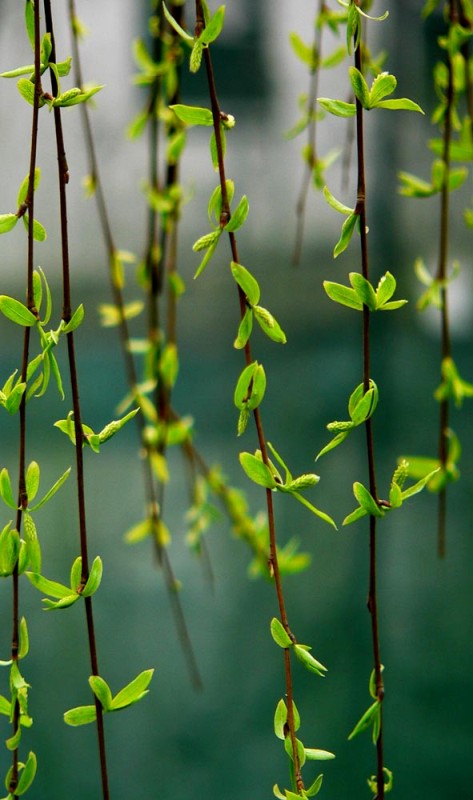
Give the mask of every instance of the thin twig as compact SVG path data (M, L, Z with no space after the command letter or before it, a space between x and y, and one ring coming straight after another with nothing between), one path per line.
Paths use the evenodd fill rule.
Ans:
M80 548L82 562L81 584L85 585L89 576L87 526L86 515L83 453L84 440L82 427L80 401L73 332L67 332L67 345L72 399L75 428L76 478L79 524ZM71 286L68 235L66 187L69 177L63 135L60 108L54 106L54 117L57 153L60 208L61 240L63 291L63 318L66 323L71 319L72 312L71 299ZM102 706L98 698L94 695L103 800L109 800L110 795L108 776ZM99 675L96 639L93 616L92 597L84 597L85 605L90 659L92 674ZM54 63L56 59L54 33L50 0L44 0L46 30L51 36L51 47L50 62ZM56 97L58 90L57 81L53 70L50 70L52 93Z
M221 134L221 111L218 99L211 57L210 47L206 47L203 54L209 91L209 95L213 119L213 128L215 136L219 178L222 200L221 226L225 225L232 216L226 186L225 168ZM274 580L281 621L292 642L296 641L289 625L278 562L276 533L272 491L266 488L266 499L270 547L269 558L270 572ZM285 648L285 675L287 706L287 723L291 744L295 781L298 792L302 792L304 787L297 747L293 703L293 691L289 648ZM260 410L256 408L253 413L259 445L264 463L269 467L269 461ZM203 9L201 0L196 0L196 19L195 34L197 38L205 27ZM240 264L235 233L229 231L229 241L233 261ZM246 310L246 299L243 290L238 285L238 296L241 320ZM246 365L253 362L249 340L244 347Z
M370 612L376 695L380 705L380 721L379 732L376 743L377 759L377 800L384 800L384 772L382 702L384 697L384 689L380 651L377 580L377 533L376 528L377 518L370 514L369 523L369 575L368 608ZM366 194L363 122L363 109L360 102L356 97L356 120L358 175L356 211L359 215L362 271L363 277L369 281L369 263L367 237ZM363 384L365 394L370 388L370 356L371 352L370 331L370 322L371 312L365 303L363 309ZM369 478L369 491L373 498L378 499L376 483L375 460L372 423L371 416L365 423ZM362 69L361 47L355 49L355 66L361 73Z

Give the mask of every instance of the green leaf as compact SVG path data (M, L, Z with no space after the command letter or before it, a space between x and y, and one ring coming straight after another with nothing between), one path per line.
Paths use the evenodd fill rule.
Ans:
M300 61L308 66L310 70L315 69L318 61L316 51L314 47L305 43L296 32L291 32L289 35L289 40L295 54L299 59Z
M132 681L128 684L113 697L112 704L110 710L115 711L125 708L137 702L149 692L148 687L154 673L154 669L149 669L142 672Z
M243 195L235 210L232 213L229 222L225 225L224 230L227 232L234 232L241 228L246 220L249 210L249 204L246 195Z
M369 102L370 108L377 106L380 100L394 92L397 85L397 81L394 75L392 75L387 72L381 72L374 80L369 95Z
M71 318L68 323L66 323L62 331L67 334L77 329L83 321L85 312L83 304L80 304L73 314Z
M275 489L277 485L269 467L258 457L247 452L242 452L239 457L240 463L247 476L254 482L268 489Z
M256 304L253 308L254 315L257 321L264 333L272 340L278 343L285 344L287 340L284 332L273 315L266 309Z
M211 110L205 108L189 106L181 104L175 104L168 107L174 111L174 112L179 119L189 125L201 125L210 127L213 126L213 118Z
M42 560L41 557L41 550L35 524L31 516L28 511L24 511L23 519L24 525L25 541L27 546L28 560L31 571L35 573L40 573Z
M17 199L17 206L19 209L26 199L28 193L29 181L29 173L24 179L21 184L18 192ZM40 168L36 167L34 172L33 191L36 191L39 185L40 181L41 173Z
M81 593L85 597L93 595L99 587L101 582L103 570L103 566L101 558L98 555L94 560L86 583Z
M419 112L423 115L425 113L419 105L413 101L407 98L399 98L401 99L382 100L377 103L377 108L383 108L391 110L403 110Z
M323 190L323 194L326 201L333 209L347 216L351 216L355 210L347 206L336 199L331 193L327 186L324 186Z
M321 788L323 780L323 774L319 774L315 780L310 787L306 789L306 793L309 798L317 795Z
M40 475L40 469L38 464L36 461L32 461L29 465L26 471L25 481L25 485L27 496L29 501L33 500L37 493L39 487Z
M362 310L363 304L354 289L345 286L340 284L329 281L324 281L323 285L326 293L331 300L340 304L356 310Z
M215 232L217 234L208 248L206 253L198 267L194 276L194 279L197 279L202 273L205 268L208 264L212 257L217 247L222 231L222 229Z
M384 516L384 511L376 502L368 490L359 482L355 482L353 485L353 492L360 505L366 512L368 514L376 517L380 517Z
M359 215L352 213L345 221L342 226L340 239L339 240L334 247L333 256L335 258L346 250L350 242L356 225L359 220Z
M200 36L199 40L202 44L207 45L216 40L220 34L224 24L225 6L220 6L217 10L211 17Z
M18 533L15 529L11 529L11 523L8 523L3 529L0 534L0 577L8 577L12 575L18 560L20 548L20 538Z
M251 335L253 326L253 312L252 308L247 308L243 317L239 325L237 336L232 345L237 349L243 349L247 343Z
M334 100L327 98L318 98L318 101L324 110L333 115L346 118L355 116L356 112L356 104L338 100Z
M112 710L112 694L110 688L103 678L94 675L89 677L88 682L93 692L101 704L104 711L106 712Z
M8 213L10 214L4 214L0 215L0 234L6 233L13 229L17 223L19 218L16 214Z
M57 599L61 599L70 597L71 593L70 587L48 579L37 573L30 572L26 572L26 575L32 585L41 592Z
M78 726L88 724L96 721L96 709L95 705L89 705L87 706L82 706L71 709L64 714L64 722L71 726Z
M252 410L260 405L264 396L266 385L266 378L264 368L256 361L245 367L240 376L237 383L234 394L234 404L240 410L245 408Z
M16 510L18 506L14 498L9 474L7 469L3 468L0 473L0 495L5 504L12 508Z
M308 645L294 644L294 652L299 661L302 663L305 668L321 677L325 677L326 667L314 658L309 651L311 649Z
M289 635L286 631L279 619L273 617L270 624L270 629L272 637L276 644L281 648L286 649L292 646L293 642Z
M359 273L353 272L349 274L349 279L351 284L360 300L372 311L376 311L376 295L371 283L367 280Z
M37 760L34 752L30 751L26 762L20 772L18 782L14 791L15 796L21 796L29 789L33 782L36 774L37 766Z
M288 715L286 703L281 698L277 705L274 717L274 731L277 738L284 740L285 738L285 727L287 720L287 715Z
M349 740L353 739L354 737L365 730L373 724L376 717L379 716L380 710L380 703L377 699L365 712L355 726L351 732L348 737Z
M30 44L34 53L35 47L35 31L34 8L34 4L33 0L26 0L25 7L25 25Z
M236 282L245 294L251 306L255 305L259 302L260 296L260 288L257 281L251 273L244 267L233 261L231 263L231 271Z
M25 78L21 78L17 84L18 89L21 95L30 105L34 106L34 91L35 93L34 84L30 80Z
M166 18L168 22L171 26L185 42L190 43L194 43L194 37L188 34L177 22L170 13L167 8L163 1L163 11Z
M1 295L0 298L0 311L10 320L15 323L25 327L31 327L36 324L37 319L33 313L21 302L9 296Z
M355 95L363 107L366 109L370 109L370 92L367 84L361 72L356 67L352 66L349 70L350 81Z
M48 502L61 487L65 482L69 476L72 468L68 468L61 476L53 485L39 502L34 505L29 507L31 511L36 511Z
M336 757L334 753L321 749L305 748L305 755L307 760L321 760L325 761L334 759Z

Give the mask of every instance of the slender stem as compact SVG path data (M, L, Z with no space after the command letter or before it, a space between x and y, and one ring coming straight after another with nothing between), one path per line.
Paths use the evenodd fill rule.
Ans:
M221 227L225 225L231 217L231 211L226 186L225 168L221 132L222 114L218 99L211 56L210 47L206 47L203 54L206 71L216 144L219 178L222 200ZM269 569L275 585L281 621L292 642L296 640L290 628L287 615L278 560L276 531L272 492L267 488L266 493L267 512L269 535ZM298 754L293 707L293 690L289 649L285 649L285 678L288 716L287 724L291 741L295 781L299 794L305 789L301 773L301 767ZM264 463L269 465L266 441L259 407L253 413L259 445ZM196 0L196 20L195 35L199 36L205 26L203 9L201 0ZM229 232L229 241L233 261L239 263L237 244L235 233ZM238 286L238 296L241 320L246 310L246 300L244 292ZM246 365L253 362L249 340L244 347Z
M108 258L110 283L115 306L118 312L121 347L129 389L138 405L142 403L138 380L138 376L132 352L121 279L116 270L116 263L118 252L113 233L99 167L87 104L80 104L90 174L95 192L98 214ZM195 688L202 688L202 682L179 595L177 589L178 585L168 553L156 535L152 537L158 561L163 571L166 589L169 598L178 636L188 668L191 681ZM158 531L162 516L163 498L161 492L158 498L153 471L153 453L156 449L145 441L145 417L139 413L135 418L144 452L143 467L147 511L152 531ZM156 214L150 209L148 217L148 229L145 261L151 274L155 274L153 285L157 288L161 282L158 277L161 269L162 258L158 257L156 219ZM69 13L72 31L73 61L77 84L83 86L80 52L75 27L75 0L69 0ZM158 189L157 152L158 135L153 123L153 131L150 137L150 180L154 188ZM157 292L150 302L148 312L150 341L155 341L158 322ZM161 253L168 253L168 269L172 270L172 263L176 256L175 228L173 228L171 244L161 241ZM148 114L150 122L156 119L156 105L160 95L153 89L152 97L148 103ZM171 338L175 341L175 312L170 301L169 308ZM174 183L177 179L177 168L168 171L168 177Z
M75 440L77 495L79 523L80 549L82 561L81 582L85 585L89 575L87 526L86 519L85 490L83 455L83 438L78 377L76 363L73 331L67 334L67 345L72 399L75 427ZM63 135L60 108L54 106L54 117L58 168L61 238L63 293L63 319L67 323L72 315L66 189L69 177ZM96 718L103 800L109 800L110 794L108 777L102 705L95 695ZM91 597L86 597L85 601L86 617L91 668L93 676L99 674L96 640ZM47 32L51 34L51 49L50 62L54 63L56 59L54 33L50 0L44 0L44 7ZM58 88L55 73L51 70L51 84L53 97L57 95Z
M316 142L317 120L316 113L320 67L322 31L322 26L317 24L324 6L324 0L318 0L318 9L316 21L316 29L312 49L313 66L310 72L310 81L309 96L307 102L307 113L309 121L307 132L307 154L302 182L296 206L296 233L292 261L293 265L298 265L300 261L303 241L306 205L313 172L318 160Z
M448 81L446 95L445 119L443 133L443 149L442 158L444 165L444 176L440 199L440 215L439 248L437 278L440 284L441 344L441 358L442 362L451 356L451 349L447 283L448 271L449 206L450 193L449 188L450 158L450 147L452 135L452 115L454 103L454 84L453 67L450 55L447 50L447 59ZM440 401L439 424L439 458L441 466L445 469L448 458L449 399L445 398ZM445 556L446 540L447 492L445 486L439 491L438 506L438 554L441 559ZM454 0L450 0L449 7L449 19L452 26L457 17Z
M34 38L35 42L34 63L35 87L33 107L28 188L24 205L28 212L27 286L27 307L35 313L33 291L34 247L33 227L34 213L34 184L37 150L39 100L41 93L40 54L40 32L39 7L34 6ZM19 459L18 482L18 506L15 525L17 531L21 530L23 511L28 506L25 478L27 418L26 411L26 390L22 396L19 411ZM11 658L13 663L18 663L19 643L20 606L18 562L12 574L12 633ZM24 330L21 381L26 384L31 329L28 325ZM9 790L16 800L18 796L15 791L18 782L19 768L19 748L15 747L12 754L12 769ZM18 699L15 699L13 714L13 735L18 732L20 725L20 707Z
M380 706L381 719L379 733L376 743L377 759L377 800L384 800L384 771L382 704L384 693L380 648L377 579L377 518L371 514L369 518L369 575L368 608L370 614L376 693ZM357 97L356 99L357 162L358 166L357 202L356 208L360 222L360 231L362 274L369 281L369 263L367 237L366 192L363 123L363 109ZM370 320L371 314L368 306L363 304L363 380L364 392L368 391L370 383L370 357L371 353L370 330ZM373 498L378 499L376 483L375 460L372 424L371 417L365 423L369 479L369 489ZM362 69L361 47L355 50L355 66L361 73Z

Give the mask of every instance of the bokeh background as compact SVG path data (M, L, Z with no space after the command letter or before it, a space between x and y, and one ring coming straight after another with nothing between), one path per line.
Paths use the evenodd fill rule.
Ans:
M272 585L247 578L250 552L234 538L223 515L207 537L214 583L184 545L187 482L179 454L170 455L173 476L166 495L166 520L174 536L169 555L183 587L181 597L205 687L199 694L191 688L162 579L148 541L132 548L123 543L123 533L143 516L143 494L136 433L131 425L97 455L86 453L90 551L104 558L104 580L95 604L101 671L115 692L143 668L156 667L151 694L136 707L106 719L113 798L143 795L161 800L270 798L272 784L287 785L286 757L272 730L273 711L284 690L283 661L269 634L269 620L278 612ZM265 365L269 384L264 410L266 432L296 473L318 469L322 479L310 498L340 521L353 508L352 481L366 481L364 438L357 434L314 467L314 456L328 439L325 423L345 416L347 397L361 379L359 315L330 304L321 287L322 279L345 281L349 271L359 269L356 245L334 262L331 256L341 220L314 191L310 195L301 265L291 267L296 200L303 169L300 153L304 136L287 143L282 135L298 119L297 95L308 90L308 75L291 51L287 38L291 29L310 40L316 3L228 0L225 30L214 52L221 106L238 120L228 140L228 174L250 201L250 216L239 237L241 261L259 277L263 300L283 325L289 342L283 347L255 336L255 356ZM450 490L447 558L439 562L436 553L436 499L424 492L381 524L379 539L379 577L382 653L385 670L386 764L394 771L396 797L471 800L472 641L472 414L467 404L451 421L463 444L462 480ZM389 51L386 68L398 77L398 94L420 102L427 115L379 112L367 118L370 243L373 275L391 270L398 280L398 294L411 302L398 313L373 320L373 373L382 398L374 421L380 487L387 485L399 454L436 454L437 406L431 394L439 382L439 339L436 313L417 314L414 303L420 291L412 269L418 254L435 270L439 200L414 201L399 197L397 173L401 168L429 178L431 158L425 144L435 133L428 119L435 105L431 77L442 20L440 13L422 24L418 2L373 4L373 13L391 12L386 23L369 27L370 47ZM325 776L321 797L360 799L371 796L365 780L376 768L369 734L348 742L346 737L370 701L367 685L372 663L367 595L368 577L367 527L361 523L335 533L288 498L276 497L277 525L283 542L295 534L313 558L309 571L285 581L289 614L298 636L330 670L323 681L295 666L295 697L302 716L304 744L335 751L337 759L320 765ZM233 390L242 358L232 347L239 316L225 243L198 282L192 280L198 261L190 244L207 230L206 205L216 181L208 155L207 130L191 131L181 179L192 196L183 213L179 269L188 286L179 309L180 372L174 406L196 418L196 443L209 463L219 463L232 481L246 488L255 513L265 498L240 472L237 452L256 447L251 431L237 441ZM22 580L21 610L30 625L31 652L24 664L34 725L24 736L24 747L38 753L38 773L31 795L39 800L76 800L100 796L94 729L63 726L64 710L89 701L85 622L80 604L66 612L43 613L38 593ZM80 1L76 6L90 33L82 48L85 79L105 84L92 115L102 175L118 247L143 254L146 208L140 184L146 173L146 141L128 142L123 131L146 99L132 84L131 39L145 35L148 4ZM85 302L87 320L76 336L84 420L98 430L111 419L126 390L116 331L99 327L97 305L110 300L104 250L93 200L86 200L81 182L87 171L78 108L63 113L71 178L68 190L74 303ZM29 168L30 109L19 99L14 80L0 82L1 214L14 210L17 188ZM471 238L460 212L470 200L468 186L452 204L451 259L460 259L463 271L451 291L454 356L464 377L473 376ZM48 240L36 248L36 258L49 277L60 316L59 253L53 121L45 108L41 113L39 163L43 172L35 213L48 230ZM78 544L72 480L38 516L46 576L66 581ZM52 393L29 406L29 458L40 461L45 488L74 460L70 444L51 424L70 409ZM0 11L0 71L31 61L19 3L3 2ZM26 238L19 228L0 240L1 293L24 297ZM10 324L0 319L1 382L19 365L22 342ZM0 416L1 463L14 475L17 467L17 420ZM343 120L327 120L320 128L320 153L345 146L346 130ZM10 584L0 583L0 658L9 653ZM355 198L353 175L345 186L339 160L326 176L332 192L350 206ZM334 97L347 92L346 65L322 77L319 94ZM55 6L58 58L71 53L64 2ZM185 74L184 102L206 105L204 79ZM0 774L6 773L10 755L0 748ZM318 772L310 764L304 769L309 783ZM129 300L139 296L130 273ZM10 735L6 718L1 718L1 737ZM5 670L0 692L7 693Z

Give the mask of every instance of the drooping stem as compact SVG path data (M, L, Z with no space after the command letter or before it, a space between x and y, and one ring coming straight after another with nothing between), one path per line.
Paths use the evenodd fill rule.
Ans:
M88 546L85 494L85 485L83 455L83 437L78 377L76 363L73 331L66 334L71 390L75 428L76 477L80 546L82 565L81 584L85 585L89 575ZM63 295L63 318L66 323L70 320L72 314L71 291L66 188L69 177L64 142L60 107L54 107L54 116L58 169L60 212ZM109 800L110 795L108 776L102 706L98 698L94 695L103 800ZM92 597L84 597L91 668L93 676L99 673L96 639L93 615ZM46 30L51 36L51 47L50 62L54 63L56 59L52 13L50 0L44 0ZM51 87L53 96L57 96L58 88L55 73L51 70Z
M37 149L39 100L41 93L40 52L40 30L39 7L34 6L34 67L35 87L32 120L29 173L27 194L24 203L28 211L27 282L27 306L34 314L35 308L33 290L34 250L33 222L34 218L34 189ZM18 507L15 524L16 530L21 530L23 512L28 504L25 479L27 426L26 403L26 390L22 396L19 408L19 460L18 483ZM12 633L11 656L12 663L18 663L19 645L20 607L18 562L12 573ZM21 381L26 384L29 355L31 328L27 325L24 329ZM9 789L15 799L19 796L15 793L19 775L19 749L17 745L12 752L12 768ZM20 725L20 705L16 697L13 712L13 735L18 733Z
M222 112L219 104L211 56L210 47L206 47L203 52L212 114L218 165L218 170L222 201L222 209L220 223L223 228L232 216L227 190L221 131ZM294 643L296 640L290 628L286 608L278 560L276 531L272 491L266 488L266 501L269 536L269 556L268 560L271 577L274 581L281 622ZM293 706L293 691L290 653L288 648L284 649L285 658L285 681L288 717L287 722L291 744L295 782L298 793L302 793L304 787L297 745ZM258 406L253 412L259 446L264 464L270 466L260 409ZM205 27L205 22L201 0L196 0L196 19L195 36L199 36ZM229 232L229 242L233 262L240 263L235 232ZM238 299L241 319L243 319L246 309L246 299L243 290L238 285ZM249 339L244 348L245 362L247 366L253 361Z
M118 249L112 229L104 187L101 177L89 113L86 103L80 105L89 168L89 172L97 204L98 216L108 258L110 284L115 307L118 313L121 347L128 386L136 404L141 405L141 395L136 367L132 351L120 270L117 270ZM197 688L201 688L202 682L177 587L178 583L168 554L157 536L153 536L153 541L162 570L179 640L185 657L192 683ZM153 447L145 441L145 417L139 413L135 418L144 452L143 471L147 510L152 530L158 530L162 512L162 498L157 495L152 465ZM160 95L154 87L147 109L152 131L150 135L150 180L154 188L158 189L157 156L158 134L156 123L156 106ZM156 288L159 284L158 275L160 270L157 244L156 213L151 208L148 213L147 243L145 261L155 276L153 284ZM73 61L77 85L83 87L80 50L78 45L75 0L69 0L69 11L72 33ZM156 339L155 333L158 322L157 293L148 308L149 338ZM165 242L161 252L169 251L169 261L175 258L176 245L173 239L168 249ZM170 330L175 331L175 313L171 310Z
M441 356L442 362L451 356L451 349L447 283L448 269L449 209L449 199L450 147L452 135L452 116L454 101L454 81L452 59L447 49L447 64L448 78L446 94L446 103L444 119L442 160L444 165L444 171L440 202L439 248L438 255L437 277L440 287L441 344ZM439 425L439 442L438 449L441 468L445 470L448 457L449 407L449 398L443 398L440 402ZM439 492L438 503L438 554L442 559L445 555L446 541L447 492L445 484ZM449 18L451 26L456 19L456 10L453 0L449 2Z
M380 647L377 577L377 542L376 517L370 514L369 521L369 574L368 609L370 613L376 696L380 704L380 727L376 743L377 757L377 800L384 800L384 772L382 703L384 696ZM356 124L358 175L356 211L359 215L362 271L364 279L369 280L369 259L367 237L366 192L363 117L363 109L360 102L356 97ZM371 312L365 303L363 309L363 384L365 393L369 390L370 380L370 358L371 354L370 325ZM378 497L376 483L375 458L371 416L365 423L370 495L377 501ZM362 69L361 47L355 49L355 66L361 73Z
M296 205L296 233L292 259L293 265L298 265L300 261L303 241L306 207L308 194L314 169L317 163L317 151L316 142L317 120L316 113L319 79L321 51L322 25L316 24L316 28L312 48L312 66L310 72L310 85L307 103L307 115L309 120L307 131L307 152L303 177ZM324 4L324 0L318 0L318 10L316 23L320 18Z

